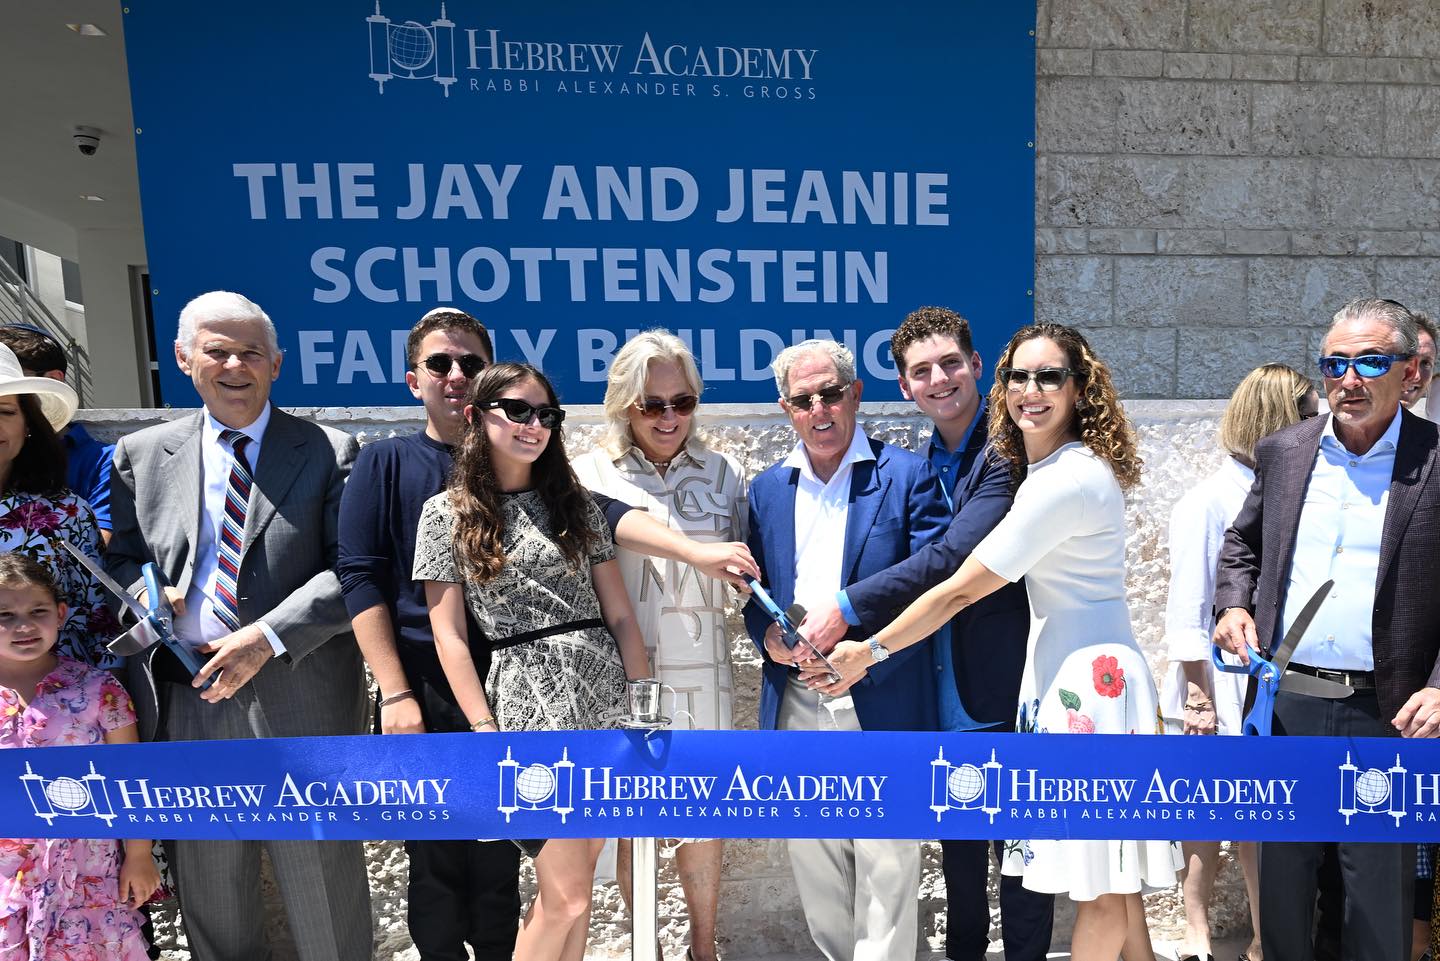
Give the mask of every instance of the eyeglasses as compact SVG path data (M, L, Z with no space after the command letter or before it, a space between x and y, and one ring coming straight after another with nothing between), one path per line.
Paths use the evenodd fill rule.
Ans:
M825 406L833 406L841 401L854 382L841 385L831 385L812 393L798 393L782 399L786 406L794 410L811 410L817 399Z
M541 427L551 430L558 428L563 422L567 413L563 408L548 406L536 407L523 400L511 398L501 398L477 403L476 407L483 410L500 409L509 421L519 424L528 424L532 417L536 418Z
M667 401L656 398L644 398L633 405L645 419L655 419L661 417L666 410L673 410L677 416L689 415L694 412L698 404L698 396L691 394L685 394L673 398Z
M1358 376L1368 379L1381 377L1389 372L1394 362L1407 360L1414 355L1406 354L1370 354L1354 357L1331 355L1323 356L1318 359L1318 367L1323 376L1328 379L1342 379L1349 369L1353 368Z
M488 362L477 354L466 354L456 357L443 353L438 353L423 358L418 366L423 366L437 377L446 377L450 375L453 366L457 361L464 377L468 379L474 377L488 366Z
M1074 369L1062 367L1044 367L1033 370L1010 367L1001 367L996 370L997 381L1011 391L1020 391L1025 389L1032 380L1042 392L1051 392L1059 390L1069 378L1078 373Z

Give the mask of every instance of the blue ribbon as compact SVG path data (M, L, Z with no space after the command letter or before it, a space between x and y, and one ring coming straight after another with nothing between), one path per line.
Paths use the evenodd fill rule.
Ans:
M608 731L231 740L0 751L0 834L15 837L116 837L304 839L509 838L634 836L707 837L1031 838L1440 841L1440 741L1399 739L1255 738L1240 743L1223 737L864 732L637 732Z

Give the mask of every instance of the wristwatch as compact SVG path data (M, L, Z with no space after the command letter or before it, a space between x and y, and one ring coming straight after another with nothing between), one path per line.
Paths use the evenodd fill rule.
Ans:
M890 652L873 636L866 639L873 659L876 664L884 661L890 656Z

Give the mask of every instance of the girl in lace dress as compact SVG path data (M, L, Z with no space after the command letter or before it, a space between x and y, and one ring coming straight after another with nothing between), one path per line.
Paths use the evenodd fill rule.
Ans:
M505 363L486 368L474 381L465 411L467 423L448 489L425 503L418 528L413 578L424 581L438 655L459 704L475 732L590 729L617 726L627 679L650 677L649 661L603 516L576 478L566 457L560 425L565 417L548 380L532 365ZM602 840L552 838L535 857L538 891L515 942L517 961L580 961L584 954L592 876ZM464 623L467 605L484 634L490 665L482 685Z
M138 908L159 888L160 878L151 854L151 841L136 839L122 842L110 839L0 839L0 959L7 961L147 961ZM54 652L66 611L50 573L35 560L14 553L0 555L0 749L137 742L135 719L129 696L111 674Z

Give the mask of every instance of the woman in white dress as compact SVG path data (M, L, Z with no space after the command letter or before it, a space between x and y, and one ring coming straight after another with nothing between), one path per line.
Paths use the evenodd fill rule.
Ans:
M1170 579L1165 621L1170 668L1162 686L1162 709L1168 731L1202 735L1212 734L1241 735L1246 675L1215 671L1211 661L1214 587L1223 535L1238 513L1254 481L1254 448L1260 438L1319 413L1318 395L1309 379L1283 364L1267 364L1251 371L1234 391L1222 417L1217 440L1228 456L1222 466L1183 496L1174 506L1169 527ZM1184 869L1183 888L1186 911L1185 959L1211 959L1208 909L1219 860L1219 841L1183 841ZM1252 942L1243 956L1248 961L1260 961L1257 852L1254 842L1240 842L1235 848L1245 876L1252 920Z
M651 517L699 542L743 541L747 484L736 459L708 448L697 429L695 412L704 388L692 355L682 340L665 330L651 330L633 337L619 352L610 368L604 404L608 428L599 448L573 461L581 484L646 511ZM658 678L676 691L673 706L666 700L677 726L714 730L731 729L732 672L724 609L728 598L728 586L680 562L660 560L618 548L621 570ZM716 920L724 842L713 839L693 839L681 844L676 852L678 872L690 914L690 961L714 961ZM627 900L630 889L629 845L621 843L617 852L617 879Z
M925 594L874 639L891 652L923 639L971 603L1024 576L1033 615L1016 729L1023 732L1082 733L1158 733L1158 698L1149 667L1132 634L1125 596L1124 491L1138 484L1142 461L1107 368L1075 329L1059 325L1037 324L1017 331L999 361L990 399L990 437L996 454L1011 460L1017 491L1011 511L950 578ZM1071 948L1075 961L1153 961L1141 894L1173 885L1179 864L1178 846L1162 841L1034 840L1008 843L1001 869L1035 891L1067 894L1078 904ZM829 656L842 675L839 685L827 685L817 671L810 682L825 690L849 685L874 662L868 642L841 642Z

